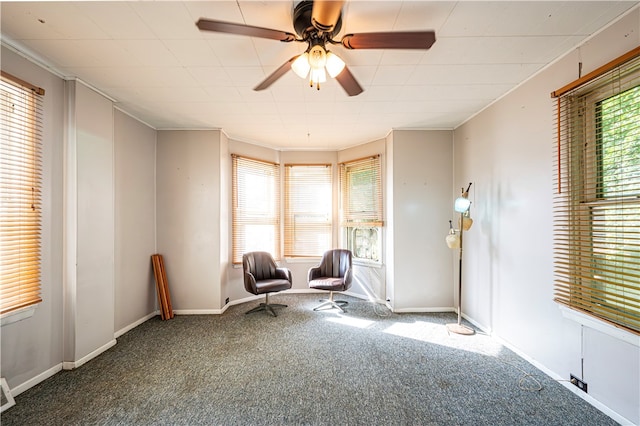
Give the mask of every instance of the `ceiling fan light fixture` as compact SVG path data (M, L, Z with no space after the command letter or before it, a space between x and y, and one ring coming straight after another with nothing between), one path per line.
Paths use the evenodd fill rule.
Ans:
M296 34L284 31L238 23L201 18L195 23L199 30L267 39L285 42L300 42L307 43L308 47L305 53L290 58L255 87L254 90L259 91L267 89L291 69L302 79L309 79L312 86L326 80L326 72L337 81L349 96L357 96L364 90L341 58L326 50L327 44L340 45L347 49L413 49L428 50L436 40L435 31L388 31L347 34L338 40L334 39L342 30L343 6L346 0L296 0L293 15L293 25ZM309 75L313 69L313 75Z
M308 53L306 52L297 57L291 64L291 68L294 72L297 75L301 78L306 78L311 68L308 58Z
M327 54L323 46L319 44L315 44L309 49L308 54L308 62L312 69L322 69L325 67L327 60Z
M316 69L312 68L310 74L310 86L312 87L315 85L318 90L320 89L320 83L322 83L326 82L326 73L324 68L322 68Z
M331 78L334 78L342 72L345 67L345 62L340 58L336 55L329 51L327 54L326 65L326 69Z

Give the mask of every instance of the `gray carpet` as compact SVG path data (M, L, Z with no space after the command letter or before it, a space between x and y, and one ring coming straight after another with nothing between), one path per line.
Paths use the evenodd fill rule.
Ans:
M179 316L167 321L154 318L121 336L116 346L76 370L61 372L16 397L16 405L1 415L1 425L437 425L616 425L614 421L514 354L481 333L471 336L448 335L444 324L455 321L454 314L391 314L383 307L352 298L345 315L335 311L315 312L311 309L318 303L318 295L278 294L270 298L271 303L288 303L275 318L264 312L243 315L258 301L230 307L223 315Z

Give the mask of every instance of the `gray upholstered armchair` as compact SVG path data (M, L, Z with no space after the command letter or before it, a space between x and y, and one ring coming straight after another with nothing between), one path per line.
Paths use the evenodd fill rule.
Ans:
M336 291L345 291L351 287L352 279L352 252L345 249L333 249L324 253L320 263L317 267L310 268L308 272L308 284L310 288L322 290L326 290L330 292L329 299L313 309L318 310L326 308L335 308L344 313L343 307L347 305L347 301L341 300L335 301L332 294Z
M292 286L292 276L290 270L286 268L278 267L271 255L267 252L250 252L243 255L244 284L246 291L256 295L265 294L265 302L254 308L246 312L246 314L259 311L265 310L274 316L278 316L273 308L288 306L281 304L269 304L269 293L290 289Z

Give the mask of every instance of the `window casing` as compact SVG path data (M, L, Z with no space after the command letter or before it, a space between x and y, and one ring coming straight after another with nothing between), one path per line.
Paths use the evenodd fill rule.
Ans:
M330 164L312 165L306 165L286 164L285 169L285 185L284 228L285 239L284 250L284 256L288 258L299 258L320 257L324 252L332 247L332 168Z
M42 175L41 153L42 147L41 137L42 97L44 90L36 88L2 71L2 79L0 83L0 274L0 315L12 313L41 302L41 220L42 210L41 197Z
M242 264L242 254L253 251L265 251L270 253L276 260L280 260L280 176L278 164L252 159L232 154L232 263L237 264Z
M554 229L555 301L640 335L640 59L636 58L629 61L559 97L556 108L557 126L555 177Z
M346 245L347 248L352 252L354 259L363 260L369 262L381 263L381 227L354 226L344 228Z
M340 164L340 183L341 203L340 208L341 224L345 237L346 246L352 252L355 259L378 263L381 263L381 229L384 223L383 218L381 171L381 162L380 155L369 157Z

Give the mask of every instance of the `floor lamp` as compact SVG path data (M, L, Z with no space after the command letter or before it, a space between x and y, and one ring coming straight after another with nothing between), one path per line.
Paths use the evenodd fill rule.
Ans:
M471 203L468 198L468 194L471 186L470 182L466 190L462 189L462 195L455 200L454 205L454 210L460 214L459 229L458 235L449 220L450 227L449 234L446 239L448 246L453 249L458 247L459 251L459 266L458 289L457 323L445 325L449 331L457 334L466 335L472 335L476 332L469 327L465 326L461 322L462 288L462 271L463 249L463 232L469 230L473 222L469 215L469 211Z

